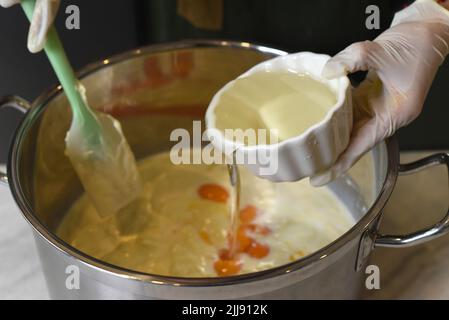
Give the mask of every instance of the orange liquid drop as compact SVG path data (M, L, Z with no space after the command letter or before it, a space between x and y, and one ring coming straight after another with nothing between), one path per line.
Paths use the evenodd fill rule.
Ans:
M240 220L241 224L248 224L250 223L256 218L257 214L257 208L253 206L249 205L240 211Z
M239 273L241 269L241 264L239 261L235 260L226 260L218 259L214 264L214 268L216 272L219 276L228 276L235 275Z
M260 259L265 257L269 254L270 250L269 246L262 244L261 244L256 241L252 241L250 245L246 248L245 252L252 257Z
M214 264L215 271L220 276L228 276L238 274L242 267L242 263L236 259L237 255L244 253L254 258L261 259L265 257L269 254L270 250L269 246L258 242L250 236L250 232L259 234L264 236L271 233L271 229L265 226L262 226L252 223L258 214L258 209L255 207L250 205L241 210L239 214L240 225L238 226L236 239L238 246L236 252L232 253L230 249L222 249L219 253L219 259ZM231 247L231 239L229 239L229 247Z
M247 228L244 227L246 226L241 226L238 228L237 235L237 239L239 252L244 252L248 246L249 247L251 245L252 239L248 236L247 232Z
M198 193L201 198L212 201L216 202L225 203L228 201L229 195L228 191L223 187L219 185L215 184L204 184L198 189Z

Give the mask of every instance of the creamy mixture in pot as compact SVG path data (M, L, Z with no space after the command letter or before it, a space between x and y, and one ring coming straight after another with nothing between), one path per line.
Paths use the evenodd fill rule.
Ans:
M170 162L169 153L162 153L140 161L139 169L144 185L140 199L111 217L101 217L85 194L69 210L58 231L59 236L76 248L94 257L125 268L154 274L187 277L206 277L223 276L264 270L296 260L321 248L338 238L354 224L354 220L341 202L326 188L314 189L307 181L274 184L256 177L240 166L242 193L237 236L238 243L237 252L232 258L229 254L230 190L228 173L224 165L175 165Z
M294 261L314 252L336 239L353 226L355 222L346 208L327 188L312 188L307 181L274 184L256 177L242 167L239 168L241 176L241 206L237 236L238 243L236 255L229 255L230 189L228 172L224 165L175 165L170 162L169 153L161 153L140 161L139 169L144 186L139 200L112 216L103 218L97 212L87 196L82 196L70 209L59 228L58 235L74 247L92 256L115 265L130 269L153 274L186 277L205 277L226 276L263 270Z

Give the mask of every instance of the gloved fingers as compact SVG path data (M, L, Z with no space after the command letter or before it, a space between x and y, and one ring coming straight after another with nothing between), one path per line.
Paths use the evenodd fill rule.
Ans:
M439 64L439 66L443 63L445 59L449 52L449 25L435 24L431 25L431 29L441 28L441 32L437 33L438 32L433 32L432 36L436 38L433 42L434 44L433 48L438 55L441 60Z
M0 0L0 6L5 7L3 8L7 8L20 3L20 0Z
M28 37L28 48L30 52L34 53L38 52L42 50L45 44L46 38L47 33L55 18L59 5L59 0L37 0L35 7Z
M352 44L329 60L324 67L321 75L326 78L331 79L347 75L348 73L352 73L358 71L365 71L376 67L372 58L371 53L378 49L378 44L370 41L365 41Z
M352 95L354 104L353 111L353 116L354 126L357 126L358 123L366 122L366 119L373 118L376 116L376 111L380 111L378 107L377 110L374 110L373 105L382 105L383 91L386 89L381 78L379 76L378 72L374 70L370 70L367 74L366 78L356 87L352 91Z
M330 168L323 172L315 175L310 178L311 185L315 187L319 187L327 184L347 172L362 156L379 142L377 126L377 118L372 118L365 122L358 124L358 128L354 128L348 147L339 157L335 164Z

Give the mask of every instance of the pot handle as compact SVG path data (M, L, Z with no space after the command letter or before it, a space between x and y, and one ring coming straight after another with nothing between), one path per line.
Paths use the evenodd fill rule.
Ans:
M445 217L430 228L424 229L410 234L402 235L384 235L378 234L374 242L374 247L382 247L399 248L413 246L432 240L445 234L449 231L449 209ZM399 174L402 175L412 174L437 165L446 165L449 174L449 155L446 153L439 153L408 164L401 164L399 167Z
M3 96L5 97L0 97L0 110L7 107L10 107L20 111L24 114L26 114L31 107L30 103L24 99L17 96ZM7 175L5 172L0 172L0 183L7 184L8 184L8 180Z

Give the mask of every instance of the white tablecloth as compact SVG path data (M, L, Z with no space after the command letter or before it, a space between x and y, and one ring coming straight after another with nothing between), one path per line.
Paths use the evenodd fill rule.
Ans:
M31 228L21 215L13 200L11 193L7 187L0 185L0 299L48 299L48 294L44 278L35 246Z

